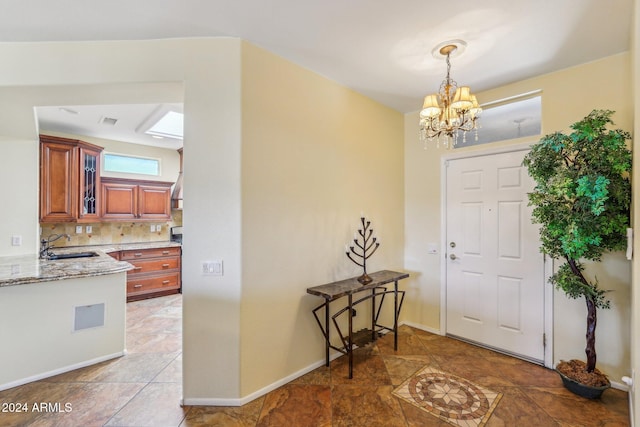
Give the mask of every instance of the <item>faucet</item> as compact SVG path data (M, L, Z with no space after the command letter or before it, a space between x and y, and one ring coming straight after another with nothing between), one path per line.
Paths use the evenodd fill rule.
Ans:
M65 236L69 242L71 240L71 236L68 234L53 234L44 239L41 240L41 246L39 255L41 259L47 259L51 255L50 250L53 247L51 243Z

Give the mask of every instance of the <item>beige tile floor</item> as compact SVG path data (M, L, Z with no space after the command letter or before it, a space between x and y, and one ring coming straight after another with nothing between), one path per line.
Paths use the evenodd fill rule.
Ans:
M387 335L374 345L358 350L355 355L354 379L348 380L346 357L335 359L329 368L322 367L242 407L236 408L212 407L181 407L181 295L128 303L127 344L129 353L124 357L0 392L0 403L59 403L61 412L0 413L0 426L156 426L171 427L202 426L274 426L296 427L333 426L378 426L382 427L447 426L444 422L393 396L392 391L411 375L427 365L466 379L504 395L485 426L629 426L627 393L612 389L605 392L602 399L593 401L580 398L566 391L553 371L481 348L407 327L400 327L398 352L393 351L393 335ZM72 410L65 412L67 403Z

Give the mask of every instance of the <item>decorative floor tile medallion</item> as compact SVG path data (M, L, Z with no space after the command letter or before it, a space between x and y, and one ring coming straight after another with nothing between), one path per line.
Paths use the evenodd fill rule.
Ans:
M503 394L494 392L451 374L446 373L430 367L426 367L415 374L394 390L393 394L430 414L455 426L472 427L484 426Z

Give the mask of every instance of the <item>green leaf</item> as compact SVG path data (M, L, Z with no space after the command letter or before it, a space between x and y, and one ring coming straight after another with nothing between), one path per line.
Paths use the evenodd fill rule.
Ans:
M593 110L589 115L571 126L572 132L568 134L556 132L543 136L531 149L524 159L523 164L535 182L534 190L528 195L534 222L540 224L541 250L554 258L571 260L574 270L568 261L552 276L552 282L572 298L585 297L594 301L598 307L607 308L609 304L605 297L605 292L598 288L597 281L591 283L584 278L579 260L584 259L599 261L605 251L623 249L626 244L626 229L629 225L631 196L631 186L629 178L632 162L631 151L626 146L631 134L619 129L610 130L606 127L613 125L611 110Z

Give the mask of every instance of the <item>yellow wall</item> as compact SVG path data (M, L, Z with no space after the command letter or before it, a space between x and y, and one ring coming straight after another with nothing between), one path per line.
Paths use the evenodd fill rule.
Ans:
M436 331L440 329L440 291L441 281L440 256L426 254L426 243L435 243L439 245L441 236L440 169L441 156L448 152L431 148L425 150L418 139L418 115L414 113L405 115L405 186L406 194L405 217L405 268L414 274L409 283L410 293L403 315L405 321ZM616 126L631 131L633 121L633 106L630 90L630 54L621 54L565 70L508 85L477 94L481 103L502 99L538 89L542 90L542 134L568 129L569 125L585 116L593 109L611 109L617 111L613 118ZM631 266L622 253L608 254L597 268L589 267L588 274L596 274L602 286L614 290L610 295L612 310L599 310L597 338L598 367L611 377L611 381L621 382L621 376L629 374L630 356L629 336L630 312L630 282ZM583 300L568 300L562 293L554 292L554 351L553 358L554 364L561 359L576 358L584 359L584 338L586 330L586 308ZM477 147L457 149L455 154L532 141L524 138Z
M6 182L17 182L11 211L0 222L0 256L37 252L37 135L32 106L47 105L183 102L185 111L184 278L184 397L187 404L231 404L322 359L322 338L309 311L319 301L305 292L307 287L358 274L358 269L346 260L343 249L357 227L361 211L371 219L382 246L371 260L370 269L405 267L413 276L402 285L409 290L403 313L404 319L434 330L439 329L440 264L426 254L426 243L440 243L440 151L424 150L417 140L417 114L401 115L260 49L234 39L193 39L152 41L0 44L0 144L7 155L0 158L0 173ZM618 126L630 129L633 117L628 55L617 56L478 94L482 102L542 88L544 132L563 129L595 108L615 109ZM599 365L615 380L628 373L629 264L615 255L603 264L601 282L611 278L613 309L601 312L598 328ZM584 305L555 294L556 357L583 354ZM201 276L201 261L223 259L225 276ZM26 242L19 250L9 245L11 234L22 234ZM559 324L576 330L574 338L561 335Z
M323 338L310 311L322 302L320 298L306 294L306 288L359 275L361 271L345 256L345 247L358 227L361 211L370 219L381 248L369 259L368 272L384 269L402 269L403 237L403 150L402 131L403 115L322 77L252 45L243 42L242 65L242 248L241 395L246 396L321 360L324 355ZM364 311L355 320L367 319Z

